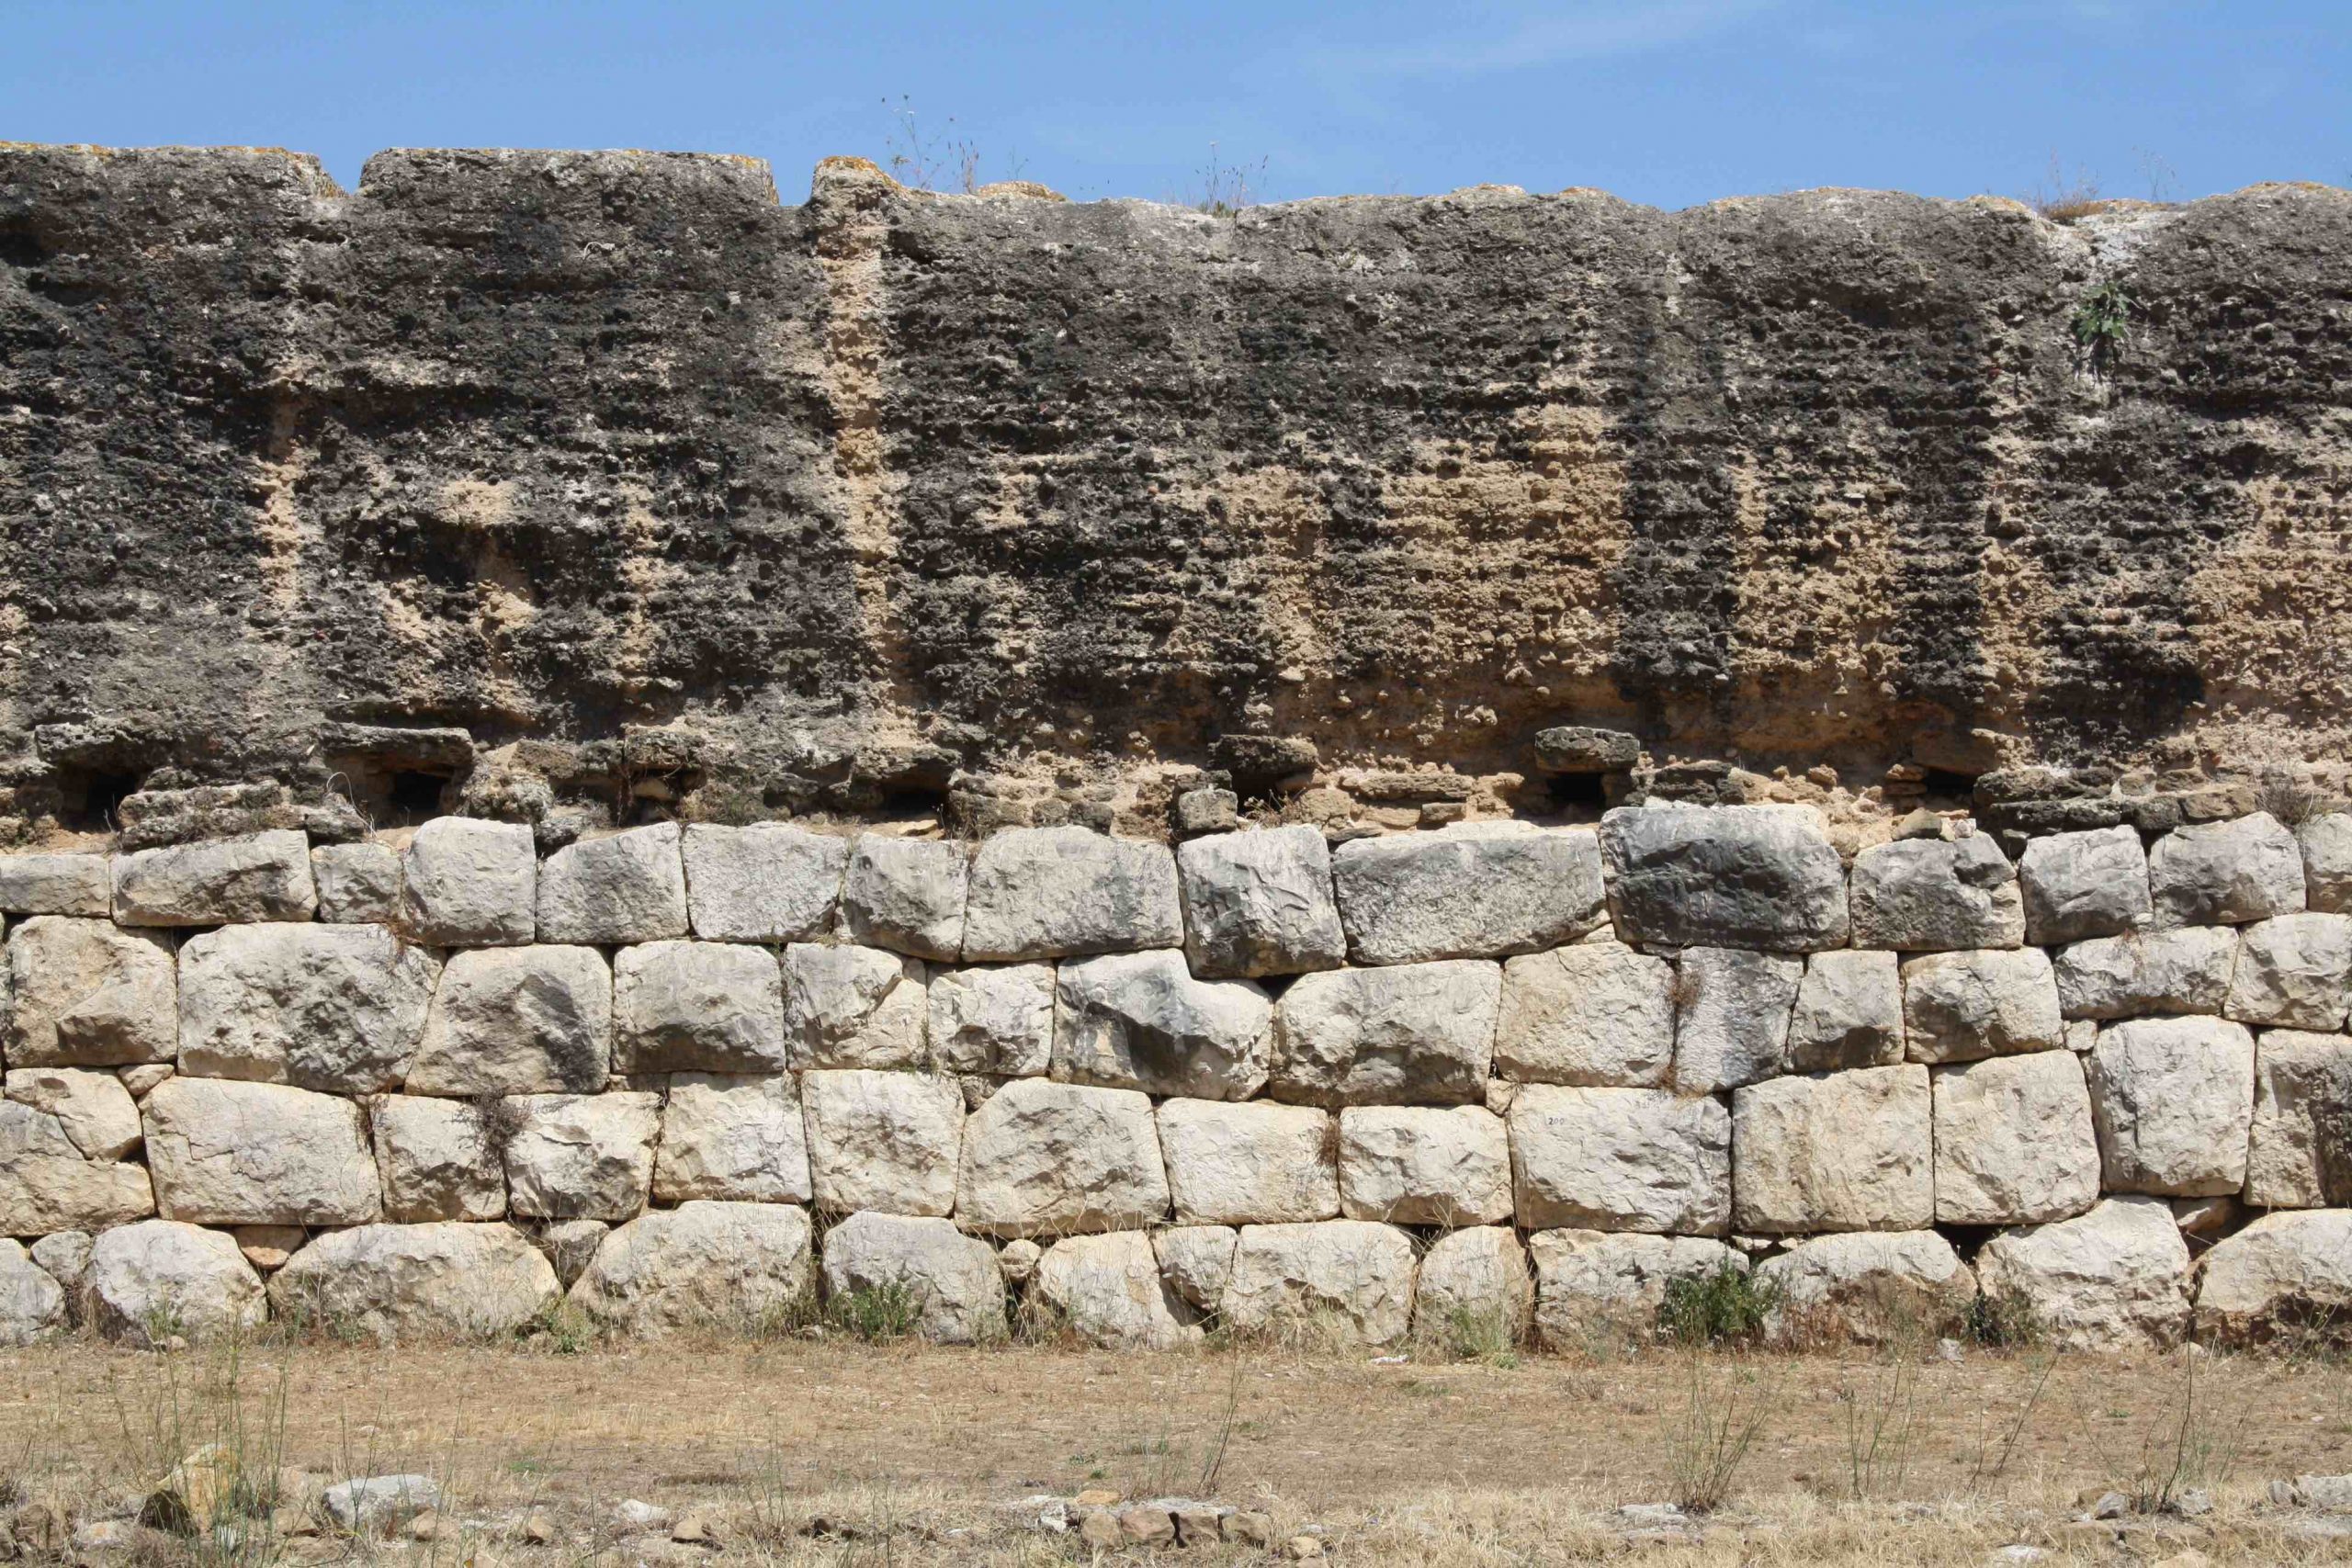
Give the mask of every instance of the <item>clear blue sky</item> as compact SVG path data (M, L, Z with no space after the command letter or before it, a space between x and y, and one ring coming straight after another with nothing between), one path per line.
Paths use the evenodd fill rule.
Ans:
M812 163L830 152L888 158L902 98L942 161L956 138L978 149L982 179L1018 172L1077 197L1198 195L1212 146L1267 199L1345 192L1430 192L1487 180L1544 190L1591 185L1660 206L1821 185L1891 186L1939 195L2030 194L2058 163L2114 196L2192 197L2271 178L2352 185L2352 0L2031 0L1980 5L1807 0L1568 0L1556 4L1292 4L1278 0L1195 0L1162 5L754 4L735 0L574 4L11 0L0 5L0 139L133 144L270 143L314 152L349 186L368 154L388 145L632 147L743 152L770 159L786 201L802 200Z

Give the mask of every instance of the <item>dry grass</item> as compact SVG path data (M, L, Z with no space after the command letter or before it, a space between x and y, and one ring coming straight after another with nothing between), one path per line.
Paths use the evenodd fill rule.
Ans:
M1611 1510L1672 1495L1677 1447L1690 1442L1693 1381L1689 1354L1378 1366L1367 1355L1243 1349L1136 1357L1024 1345L972 1352L831 1340L628 1346L566 1357L492 1348L248 1348L235 1374L279 1461L322 1484L354 1473L426 1471L458 1495L443 1540L371 1547L289 1530L276 1559L299 1562L391 1554L412 1562L629 1562L650 1556L612 1515L630 1496L710 1517L729 1557L811 1563L1084 1562L1073 1537L1044 1533L1005 1505L1034 1494L1107 1487L1133 1497L1200 1489L1272 1514L1284 1534L1315 1528L1342 1558L1443 1566L1600 1560L1623 1555L1643 1528ZM2047 1562L2118 1562L2117 1526L2078 1524L2082 1495L2143 1483L2146 1454L2176 1456L2210 1431L2182 1436L2182 1358L2048 1359L1983 1353L1917 1363L1883 1393L1884 1361L1859 1355L1760 1358L1770 1399L1717 1512L1642 1551L1644 1563L1969 1563L2016 1542L2043 1547ZM2196 1399L2224 1418L2228 1464L2201 1462L2212 1514L2124 1520L2130 1560L2154 1562L2191 1545L2217 1562L2352 1562L2352 1538L2311 1534L2315 1517L2267 1503L2269 1478L2352 1469L2352 1374L2342 1362L2217 1357L2199 1366ZM162 1358L77 1341L0 1357L0 1459L29 1495L81 1517L156 1480L155 1400L175 1385L187 1431L215 1433L226 1381L220 1351ZM1856 1400L1902 1404L1899 1468L1883 1436L1865 1479L1858 1473ZM187 1542L148 1538L153 1561L190 1561ZM551 1521L549 1543L516 1539L532 1513ZM1244 1561L1234 1548L1183 1554L1184 1562Z

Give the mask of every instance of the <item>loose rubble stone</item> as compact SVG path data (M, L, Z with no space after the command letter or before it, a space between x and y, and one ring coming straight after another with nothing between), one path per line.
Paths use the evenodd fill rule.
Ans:
M1684 1093L1706 1093L1730 1089L1774 1076L1784 1068L1793 1005L1800 987L1804 960L1792 955L1717 948L1692 948L1682 953L1679 967L1681 1006L1678 1022L1673 1079Z
M428 1476L413 1472L352 1479L326 1488L321 1495L321 1506L338 1527L356 1535L384 1535L443 1506L440 1487Z
M2218 1013L2223 1008L2241 943L2237 930L2224 927L2188 927L2089 940L2061 949L2052 965L2064 1018L2106 1020L2164 1013Z
M2297 826L2296 834L2303 863L2308 908L2315 911L2352 914L2352 814L2334 813L2315 817ZM14 905L0 905L14 911Z
M439 817L417 829L401 860L401 921L412 940L437 947L503 946L531 942L535 935L537 864L532 830L526 825Z
M2242 940L2224 1009L2226 1016L2242 1022L2321 1032L2341 1029L2352 997L2352 914L2297 913L2253 922L2242 927Z
M2177 1344L2189 1325L2190 1256L2167 1204L2160 1199L2119 1195L2075 1218L2005 1232L1989 1240L1976 1258L1979 1287L1989 1298L2022 1300L2042 1341L2059 1349L2116 1352Z
M2086 1062L2108 1190L2191 1196L2234 1192L2244 1185L2255 1085L2254 1039L2243 1026L2213 1018L2132 1020L2103 1027Z
M2063 1046L2064 1028L2052 964L2038 948L1935 953L1905 959L1899 968L1904 993L1905 1049L1914 1063L1948 1063Z
M2352 1036L2272 1030L2262 1032L2257 1041L2256 1087L2244 1196L2248 1203L2266 1208L2352 1207Z
M1528 1241L1537 1277L1536 1330L1544 1343L1555 1350L1590 1350L1629 1338L1647 1339L1654 1332L1668 1283L1678 1278L1710 1278L1726 1268L1747 1274L1750 1266L1745 1255L1721 1242L1699 1238L1576 1229L1538 1230Z
M955 1208L965 1227L992 1235L1050 1235L1139 1227L1162 1222L1170 1208L1170 1190L1151 1102L1141 1092L1076 1086L1029 1077L1008 1084L973 1112L964 1131Z
M1495 1036L1495 1072L1510 1079L1586 1087L1654 1087L1665 1083L1672 1068L1675 1032L1674 967L1669 962L1613 942L1589 942L1515 957L1505 962Z
M896 1288L906 1292L916 1314L915 1329L922 1337L947 1344L991 1343L1006 1337L1005 1293L994 1250L986 1242L964 1235L945 1219L908 1217L867 1212L854 1214L827 1233L823 1247L822 1272L827 1296L838 1301L854 1293Z
M1509 1140L1503 1119L1481 1107L1351 1107L1340 1112L1339 1168L1341 1208L1346 1216L1408 1225L1477 1226L1510 1221L1513 1201Z
M603 956L591 947L540 945L526 948L469 951L451 954L432 999L424 1035L406 1080L409 1093L466 1096L570 1091L591 1094L602 1089L610 1070L612 977Z
M1299 825L1194 839L1176 852L1186 928L1185 953L1193 972L1205 977L1250 977L1335 968L1346 957L1346 941L1333 891L1330 856L1323 832L1312 826Z
M179 953L179 1072L281 1084L357 1096L397 1088L406 1077L418 1048L442 965L429 953L401 942L386 927L279 923L231 926L188 938Z
M28 1257L22 1246L12 1240L0 1240L0 1347L19 1348L51 1337L67 1326L66 1292L60 1283Z
M2222 1195L2198 1198L2176 1198L2165 1201L2177 1227L2184 1235L2217 1236L2235 1226L2245 1211L2235 1196Z
M1263 1101L1238 1105L1174 1098L1159 1105L1157 1116L1175 1219L1179 1224L1237 1224L1251 1221L1305 1222L1336 1217L1340 1210L1339 1176L1332 1156L1333 1128L1329 1111Z
M1360 840L1343 844L1332 857L1332 876L1350 954L1360 964L1393 964L1531 953L1574 941L1603 921L1605 902L1600 857L1595 834L1582 829L1537 829L1511 822L1462 823L1437 832Z
M806 1211L791 1205L698 1201L641 1215L607 1235L569 1296L592 1320L610 1329L649 1337L695 1326L751 1327L779 1319L808 1298L812 1289L811 1226Z
M1937 1068L1933 1073L1935 1220L1943 1224L2021 1224L2059 1220L2086 1212L2098 1200L2101 1162L2082 1063L2072 1052L2052 1051Z
M835 1213L866 1209L921 1216L946 1216L954 1206L965 1111L962 1094L953 1080L906 1072L852 1069L808 1072L802 1076L801 1088L815 1203Z
M1912 1333L1954 1333L1962 1326L1977 1291L1974 1276L1942 1236L1928 1229L1825 1235L1803 1241L1755 1266L1756 1278L1780 1298L1766 1318L1766 1337L1775 1344L1800 1346L1849 1339L1864 1344L1883 1343Z
M1668 1090L1524 1086L1513 1100L1508 1119L1517 1222L1529 1228L1569 1225L1593 1229L1717 1234L1726 1230L1731 1214L1732 1121L1720 1100L1710 1097L1685 1098Z
M7 937L9 1009L6 1058L10 1066L112 1066L172 1060L177 1049L176 982L171 942L160 933L119 930L106 921L39 915L13 927Z
M500 1115L504 1123L503 1155L511 1212L525 1218L629 1220L644 1209L649 1193L659 1123L660 1095L641 1092L609 1092L594 1095L539 1094L513 1097L502 1102Z
M372 1104L371 1122L376 1160L381 1179L385 1219L400 1224L498 1220L506 1213L506 1189L503 1164L484 1112L474 1103L438 1098L384 1095Z
M568 1292L585 1271L599 1247L614 1227L599 1220L552 1221L540 1225L532 1239L548 1259L563 1289Z
M2149 855L2149 870L2155 924L2162 926L2240 923L2303 909L2305 897L2301 852L2294 835L2265 811L2227 820L2180 827L2156 841Z
M1792 1072L1815 1072L1893 1065L1904 1059L1905 1048L1898 963L1893 952L1847 950L1813 953L1806 959L1789 1027L1786 1064Z
M1800 810L1765 805L1720 807L1654 807L1613 809L1603 816L1599 840L1610 878L1610 907L1621 937L1636 942L1803 952L1847 946L1849 925L1845 869L1817 819Z
M68 1230L51 1233L32 1243L28 1252L31 1261L49 1274L65 1292L68 1315L79 1316L77 1300L85 1283L94 1238L87 1231Z
M681 847L690 924L695 934L707 942L786 942L821 937L832 929L850 858L850 840L774 821L738 827L697 823L684 827Z
M1732 1112L1734 1225L1743 1233L1770 1235L1870 1229L1897 1231L1923 1228L1934 1219L1931 1094L1928 1072L1916 1065L1773 1079L1736 1091Z
M51 1067L9 1069L5 1077L6 1099L54 1117L75 1151L86 1161L115 1161L126 1158L137 1149L143 1135L138 1108L129 1091L109 1073L82 1069Z
M369 1224L317 1236L273 1276L267 1288L272 1313L280 1319L310 1319L349 1328L380 1340L446 1337L486 1338L509 1335L556 1303L561 1293L553 1268L529 1240L503 1224Z
M614 1068L627 1074L673 1072L768 1073L784 1071L792 1064L786 1040L784 987L777 958L765 949L725 942L658 941L622 948L613 959Z
M234 1226L231 1233L237 1242L241 1254L257 1271L266 1274L282 1268L310 1239L310 1232L305 1226L278 1224Z
M161 1216L200 1224L334 1225L374 1222L381 1213L379 1180L360 1108L349 1100L284 1086L177 1077L153 1089L142 1105L147 1156Z
M1226 1225L1175 1226L1152 1232L1152 1240L1164 1279L1190 1307L1206 1314L1217 1311L1229 1279L1238 1238L1238 1229Z
M794 1066L800 1068L920 1068L928 1065L926 967L920 960L873 947L795 943L786 949L783 963L785 1030L790 1041Z
M1086 1343L1111 1349L1168 1350L1202 1338L1202 1329L1185 1320L1182 1305L1160 1273L1150 1238L1139 1231L1116 1231L1100 1235L1069 1236L1048 1247L1040 1260L1030 1288L1034 1298Z
M2267 1214L2214 1246L2202 1260L2195 1308L2196 1331L2200 1343L2227 1345L2256 1343L2319 1323L2340 1320L2352 1310L2352 1210L2328 1209Z
M1490 961L1453 960L1419 964L1338 971L1302 976L1286 990L1275 1013L1275 1066L1268 1091L1277 1099L1325 1105L1480 1102L1489 1073L1501 988L1501 967Z
M1053 965L1041 963L933 970L927 983L929 1046L934 1065L943 1071L1018 1077L1042 1076L1050 1068L1055 1013L1055 974Z
M2027 846L2018 865L2023 897L2026 941L2037 946L2049 946L2122 934L2147 925L2153 917L2147 858L2137 831L2126 825L2034 838Z
M690 928L679 824L665 822L577 841L554 852L539 867L537 889L537 940L546 942L610 945L684 937Z
M1853 942L1857 947L1915 952L2015 948L2024 941L2024 917L2018 872L1987 834L1953 839L1909 839L1865 848L1854 858L1849 892Z
M0 1104L0 1233L26 1235L62 1230L96 1230L144 1217L155 1212L148 1170L139 1165L89 1159L83 1155L58 1117L11 1100Z
M1317 1223L1243 1225L1220 1313L1226 1326L1242 1334L1306 1331L1378 1347L1401 1339L1408 1330L1416 1267L1409 1237L1393 1226L1351 1219Z
M1585 775L1630 771L1640 761L1640 743L1636 736L1622 731L1584 726L1557 726L1540 730L1533 740L1538 769L1547 773Z
M807 1203L812 1193L803 1113L796 1079L790 1074L729 1075L683 1073L672 1077L653 1175L653 1197L665 1204L697 1199Z
M1184 791L1176 795L1171 811L1171 827L1179 838L1189 838L1204 834L1230 831L1239 826L1238 795L1229 789L1203 788Z
M317 902L307 838L300 830L283 829L117 854L111 863L115 919L126 926L190 926L257 921L311 919Z
M1007 1283L1017 1286L1023 1284L1034 1275L1038 1261L1042 1258L1044 1248L1033 1238L1018 1237L1004 1244L997 1256L998 1268Z
M145 1220L103 1231L94 1241L85 1287L92 1322L102 1334L152 1349L175 1336L198 1340L257 1326L267 1313L263 1285L227 1233L168 1220Z
M111 884L108 857L98 853L51 852L0 855L0 912L12 916L53 915L106 919L111 915Z
M1194 980L1180 952L1109 955L1064 963L1058 967L1054 1075L1071 1082L1203 1099L1245 1100L1265 1084L1273 1009L1263 989L1250 980Z
M1509 1225L1479 1225L1448 1231L1430 1246L1417 1272L1413 1314L1415 1331L1424 1339L1462 1341L1487 1334L1503 1348L1520 1343L1528 1332L1534 1299L1525 1249Z
M953 962L961 954L970 866L970 852L961 843L868 834L859 838L848 863L843 899L849 931L854 941L935 961Z
M1083 827L1008 829L985 840L971 866L964 921L963 956L969 960L1021 960L1176 947L1183 936L1174 856L1166 846L1114 839Z
M399 919L401 908L401 853L389 844L369 840L353 843L318 845L311 850L311 871L318 899L316 918L322 922L392 924Z

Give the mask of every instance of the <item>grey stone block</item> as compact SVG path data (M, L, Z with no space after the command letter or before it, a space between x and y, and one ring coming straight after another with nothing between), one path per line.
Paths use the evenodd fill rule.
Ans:
M1332 857L1333 882L1352 961L1366 964L1392 964L1453 958L1494 957L1534 952L1575 940L1601 924L1605 904L1600 852L1594 834L1583 829L1536 829L1514 823L1464 823L1433 832L1358 840L1342 845Z
M1338 967L1346 958L1346 939L1333 890L1330 855L1323 833L1314 827L1300 825L1198 838L1180 847L1177 857L1186 928L1185 953L1196 975L1223 977L1299 973Z
M1613 809L1603 816L1599 840L1608 870L1610 907L1623 938L1673 946L1715 946L1801 952L1846 946L1850 929L1843 863L1817 822L1798 809L1777 807L1705 807L1671 806Z

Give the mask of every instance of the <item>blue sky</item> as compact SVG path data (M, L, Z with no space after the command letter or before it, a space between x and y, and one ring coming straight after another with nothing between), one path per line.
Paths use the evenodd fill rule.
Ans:
M2352 1L2033 0L2018 4L1858 4L1846 0L1576 0L1555 4L1286 4L1277 0L1189 0L1180 5L671 3L140 3L136 0L6 0L0 64L0 137L37 141L277 144L316 152L347 186L369 152L389 145L621 146L751 153L772 161L786 201L804 198L809 167L826 153L907 154L910 138L954 184L956 141L977 149L983 180L1019 173L1074 196L1198 197L1213 165L1242 169L1258 197L1443 190L1485 180L1544 190L1590 185L1659 206L1823 185L1891 186L1939 195L2030 194L2059 172L2116 196L2188 197L2272 178L2352 185Z

